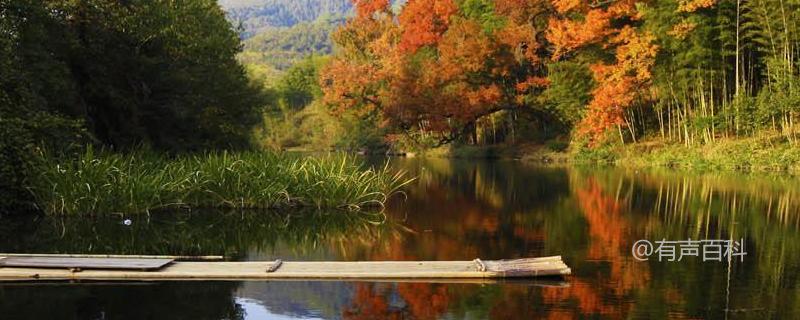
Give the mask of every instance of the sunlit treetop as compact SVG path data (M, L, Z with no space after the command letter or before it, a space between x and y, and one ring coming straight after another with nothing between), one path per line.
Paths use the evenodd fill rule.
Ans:
M451 16L457 12L457 8L453 0L409 0L400 15L399 20L403 33L399 47L403 51L414 52L421 47L434 44L438 42L447 30L450 23Z
M694 12L700 9L706 8L710 8L716 4L716 0L678 0L678 11L687 13Z
M389 0L352 0L354 4L355 8L356 14L357 19L368 19L373 17L376 13L388 11L390 7L390 3Z
M550 86L545 62L572 59L586 47L600 48L609 52L608 58L590 63L595 85L584 122L579 125L579 130L594 139L613 126L624 125L623 112L643 97L638 93L647 92L658 47L653 36L637 29L636 24L641 17L635 0L592 2L572 0L498 0L491 2L480 0L409 0L396 18L388 8L388 0L356 1L358 16L336 31L334 38L339 47L338 55L322 73L321 79L326 103L339 112L356 112L360 114L380 114L380 124L405 131L420 130L439 132L451 136L457 135L481 118L499 111L531 109L536 101L534 97ZM685 4L694 8L705 4Z

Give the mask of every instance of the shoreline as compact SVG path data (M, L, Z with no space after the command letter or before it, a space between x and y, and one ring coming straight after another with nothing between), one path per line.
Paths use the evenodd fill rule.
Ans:
M577 147L573 144L562 150L554 150L548 143L480 146L463 145L444 147L422 152L408 152L418 157L478 159L497 159L514 160L552 165L608 165L626 168L672 168L693 171L719 171L746 172L800 173L800 145L796 146L773 138L761 138L755 137L743 139L721 139L712 144L688 146L677 143L672 143L656 140L649 140L623 145L608 145L592 149Z

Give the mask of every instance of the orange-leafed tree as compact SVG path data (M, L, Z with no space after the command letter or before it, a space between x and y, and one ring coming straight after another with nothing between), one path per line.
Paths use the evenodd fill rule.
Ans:
M333 107L333 112L339 114L350 112L362 116L381 109L381 102L387 91L385 84L393 74L391 56L395 55L393 47L399 37L399 28L392 22L393 18L388 7L388 0L355 0L358 16L341 27L332 35L334 42L338 44L337 54L321 72L320 80L323 91L323 101Z
M368 19L372 18L375 14L380 12L384 12L388 10L390 5L389 0L353 0L354 6L355 6L356 16L359 19Z
M636 31L634 24L641 17L636 8L637 0L623 0L591 4L583 1L569 0L551 0L557 14L550 19L547 38L553 46L552 60L564 59L583 48L593 45L614 50L613 62L609 63L602 61L595 62L591 67L596 83L587 111L578 127L578 132L587 136L593 144L601 140L609 128L625 126L625 110L634 105L637 99L648 98L647 94L651 80L651 72L658 48L652 35Z
M582 20L551 18L549 22L549 27L547 36L549 41L553 44L555 50L552 55L553 59L559 59L566 53L573 52L578 48L603 41L608 35L613 34L614 30L610 27L612 15L605 10L599 9L591 9L586 12ZM568 8L571 10L573 8L555 5L559 12ZM560 1L554 1L554 3L560 3Z
M505 110L523 110L526 102L523 97L547 85L542 59L543 23L534 23L534 17L547 10L549 3L543 0L526 1L524 14L512 9L514 5L507 3L502 8L480 13L479 17L467 16L458 8L453 0L413 0L408 2L396 20L388 9L377 15L371 6L336 32L333 38L340 49L329 67L323 71L321 80L326 102L336 110L356 110L378 114L382 125L404 133L423 132L435 137L439 144L449 142L475 132L476 122L483 117ZM489 29L484 22L486 15L501 15L505 22Z
M591 67L597 86L592 92L593 98L589 105L586 116L581 124L580 132L587 133L595 139L601 137L608 128L625 124L626 120L624 119L625 109L632 106L637 96L648 98L640 93L647 91L652 77L651 70L654 64L657 48L653 43L655 38L648 34L640 35L630 27L624 27L609 43L617 45L616 54L616 63L610 65L599 63Z
M436 44L441 38L443 33L447 30L450 23L451 16L456 13L457 8L453 0L409 0L399 16L399 21L403 31L401 40L399 46L400 50L414 52L421 47Z

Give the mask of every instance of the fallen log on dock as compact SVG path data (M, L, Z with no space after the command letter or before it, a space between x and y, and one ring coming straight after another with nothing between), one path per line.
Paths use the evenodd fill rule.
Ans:
M435 261L375 261L353 262L299 261L259 261L237 262L217 261L197 262L182 262L176 261L165 263L160 267L137 269L142 266L142 259L131 260L131 267L125 266L125 258L116 258L111 261L77 261L82 258L53 258L61 261L32 261L28 266L18 257L0 257L0 281L41 280L82 280L103 281L136 280L150 281L169 280L221 280L298 279L495 279L569 275L572 271L562 260L560 256L553 257L529 258L509 260Z

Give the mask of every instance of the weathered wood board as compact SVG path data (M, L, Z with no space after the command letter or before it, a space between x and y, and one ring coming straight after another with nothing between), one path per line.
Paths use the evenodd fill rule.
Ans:
M381 261L359 262L328 262L316 261L300 262L284 261L274 271L270 272L275 263L271 261L255 262L174 262L158 270L152 271L110 270L85 270L77 272L61 269L16 268L8 267L0 268L0 281L19 280L150 280L221 280L296 279L487 279L524 278L544 276L565 276L572 272L563 262L560 257L546 257L513 260L483 261L479 263L475 261Z
M173 259L128 258L85 258L63 257L6 257L0 260L0 267L7 268L17 267L18 268L50 268L73 269L102 269L125 270L156 270L161 268L174 261Z
M221 261L225 260L225 256L179 256L157 255L126 255L104 254L52 254L30 253L0 253L0 260L4 257L53 257L76 258L131 258L154 259L173 259L176 261Z
M568 280L561 277L538 277L536 278L429 278L407 279L402 278L388 279L350 278L345 279L325 278L306 279L302 278L281 278L259 279L231 279L230 281L288 282L339 282L343 281L352 282L387 283L421 283L444 284L479 284L483 285L498 284L518 286L566 288L571 286ZM0 287L40 287L77 286L136 286L152 284L156 284L162 280L143 280L137 279L115 280L89 280L83 279L75 280L57 279L53 280L37 279L18 279L14 280L0 279ZM180 280L183 281L223 281L221 280L198 278L194 279ZM177 280L163 280L172 282Z

